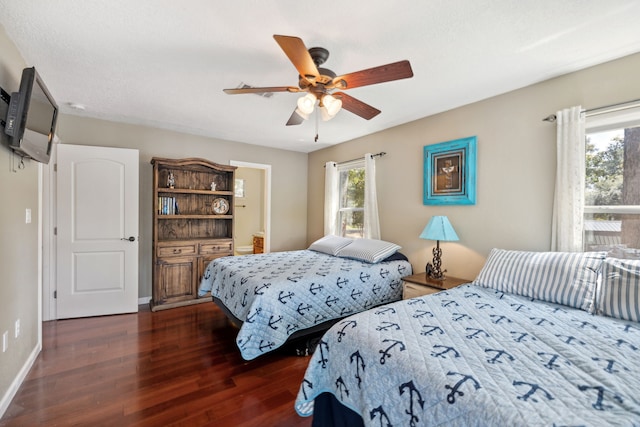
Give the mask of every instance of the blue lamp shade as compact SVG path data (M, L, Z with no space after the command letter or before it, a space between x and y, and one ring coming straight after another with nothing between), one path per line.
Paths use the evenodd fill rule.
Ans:
M433 216L422 232L419 237L423 239L442 241L458 241L459 239L454 229L446 216Z

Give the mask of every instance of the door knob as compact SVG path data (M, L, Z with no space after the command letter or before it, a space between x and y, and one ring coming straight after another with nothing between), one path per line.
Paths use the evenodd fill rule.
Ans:
M133 236L131 236L127 238L123 238L120 240L127 240L131 242L133 242L137 239Z

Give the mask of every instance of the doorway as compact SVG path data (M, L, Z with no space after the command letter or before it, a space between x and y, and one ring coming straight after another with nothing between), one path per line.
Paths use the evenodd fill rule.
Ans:
M252 237L258 233L263 233L264 239L264 253L270 252L270 223L271 201L271 165L244 162L231 160L230 165L238 167L235 176L244 192L237 194L235 198L234 215L235 228L234 233L234 245L236 249L252 245Z

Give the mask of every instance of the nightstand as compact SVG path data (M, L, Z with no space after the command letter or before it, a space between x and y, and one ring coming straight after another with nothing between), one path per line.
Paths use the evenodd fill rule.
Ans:
M264 253L264 237L260 235L254 235L253 238L253 254L260 254Z
M407 299L426 295L453 288L460 285L473 282L470 280L449 276L445 276L445 280L435 280L427 277L426 273L419 273L414 275L403 277L403 299Z

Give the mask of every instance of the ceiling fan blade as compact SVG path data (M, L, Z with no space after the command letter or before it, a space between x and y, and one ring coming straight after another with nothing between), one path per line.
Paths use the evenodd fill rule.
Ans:
M374 117L381 113L381 111L353 97L342 92L336 92L331 95L342 100L342 108L367 120L369 120Z
M281 87L250 87L246 87L230 89L224 89L223 91L228 94L237 94L256 93L279 92L298 92L301 90L296 87L285 86Z
M333 86L342 90L391 81L413 77L413 72L411 66L408 60L401 61L351 73L335 77L332 82ZM342 80L345 84L341 83Z
M292 36L274 35L273 37L288 57L298 71L300 75L308 80L315 86L315 80L320 74L315 64L304 43L300 38Z
M297 113L297 109L295 110L294 110L287 123L286 122L286 126L296 125L300 125L305 119Z

